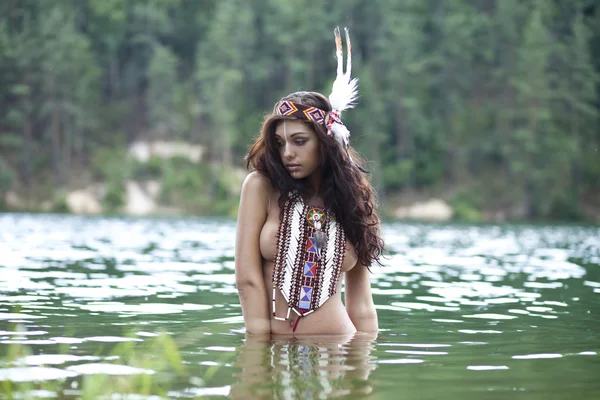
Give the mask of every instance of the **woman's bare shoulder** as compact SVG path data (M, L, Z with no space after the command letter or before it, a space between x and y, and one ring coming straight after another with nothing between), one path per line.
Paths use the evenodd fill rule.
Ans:
M253 170L244 180L241 191L240 202L238 213L238 221L242 220L246 220L249 215L253 215L252 219L262 220L267 217L269 209L270 199L272 191L272 186L268 178L261 174Z
M264 209L268 214L273 197L276 193L269 178L262 174L256 171L253 171L246 177L242 186L241 195L241 207L255 207L259 205L264 205Z
M272 185L270 181L267 177L256 171L253 171L247 175L244 181L242 188L242 192L252 195L258 195L267 196L273 191Z

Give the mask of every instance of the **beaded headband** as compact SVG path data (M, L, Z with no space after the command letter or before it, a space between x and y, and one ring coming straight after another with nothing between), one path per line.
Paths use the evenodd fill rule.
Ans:
M311 121L325 126L325 119L327 114L324 110L314 107L292 102L286 100L282 100L276 104L274 111L274 115L290 117Z
M329 112L315 107L289 101L283 100L277 103L274 108L274 115L290 117L314 122L323 125L327 130L327 135L333 135L336 140L347 150L349 145L349 139L350 133L341 120L341 114L344 110L355 107L358 94L357 86L358 82L357 78L351 79L351 45L348 28L344 28L346 41L347 52L346 73L343 72L343 55L342 44L339 27L336 27L334 31L336 47L337 69L337 75L332 87L332 91L328 98L333 109Z

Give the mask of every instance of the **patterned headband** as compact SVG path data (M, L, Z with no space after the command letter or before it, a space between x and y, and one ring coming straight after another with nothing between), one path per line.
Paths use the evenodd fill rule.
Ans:
M336 78L333 84L329 100L333 109L328 112L316 107L293 102L286 100L282 100L277 103L274 108L273 115L296 118L317 123L325 127L329 136L333 136L343 147L348 153L350 132L343 123L341 119L341 115L342 111L355 107L358 95L358 80L351 77L352 62L351 61L351 44L348 29L345 27L345 32L347 52L346 71L343 70L343 54L341 37L338 26L334 31L336 48L337 68ZM368 173L368 171L356 164L361 171ZM350 162L354 163L349 154Z
M344 127L343 123L340 118L339 112L335 110L327 112L319 108L285 100L282 100L276 104L274 111L274 115L290 117L317 123L325 127L328 135L335 135L336 132L332 129L334 123L342 127ZM347 142L340 141L347 150L348 142Z
M351 44L348 29L345 27L347 54L346 71L343 70L343 57L342 44L340 32L338 26L334 31L336 48L337 68L337 75L332 87L332 91L329 96L329 100L333 109L328 112L313 106L309 106L285 100L278 102L275 106L274 111L274 115L290 117L314 122L323 125L326 129L328 135L332 136L348 151L350 133L341 120L341 115L342 111L355 107L358 94L357 83L357 78L351 79L351 72L352 65L351 58Z
M282 100L276 104L274 111L274 115L297 118L298 119L310 121L323 125L325 125L325 121L327 113L323 110L315 107L292 102L290 101Z

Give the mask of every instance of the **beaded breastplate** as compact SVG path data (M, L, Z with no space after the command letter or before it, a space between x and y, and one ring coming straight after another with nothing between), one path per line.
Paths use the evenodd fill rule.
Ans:
M277 250L274 262L273 281L273 319L287 321L292 310L299 316L296 325L300 318L313 312L317 309L328 299L335 294L345 253L345 233L342 227L336 220L333 213L322 208L304 204L303 200L299 198L285 201L281 219L277 243ZM276 289L280 290L288 305L287 313L285 317L276 316L275 300Z

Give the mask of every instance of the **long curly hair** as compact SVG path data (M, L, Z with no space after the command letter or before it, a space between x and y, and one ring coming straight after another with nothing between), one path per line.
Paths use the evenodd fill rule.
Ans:
M384 244L379 229L379 218L376 213L376 197L372 186L357 166L363 164L361 157L350 147L347 152L332 136L327 135L326 129L322 125L309 121L302 121L316 132L320 142L320 163L324 188L324 203L327 208L331 209L344 229L347 239L354 245L360 264L369 267L374 262L380 263ZM278 202L282 211L285 201L295 193L299 194L307 200L309 196L306 179L293 179L282 163L275 137L275 132L278 122L288 118L272 114L265 117L259 135L252 144L246 157L248 170L252 168L268 178L273 186L279 190L280 194ZM331 111L329 100L322 94L315 92L295 92L281 99L319 108L325 111ZM351 162L348 156L353 157Z

